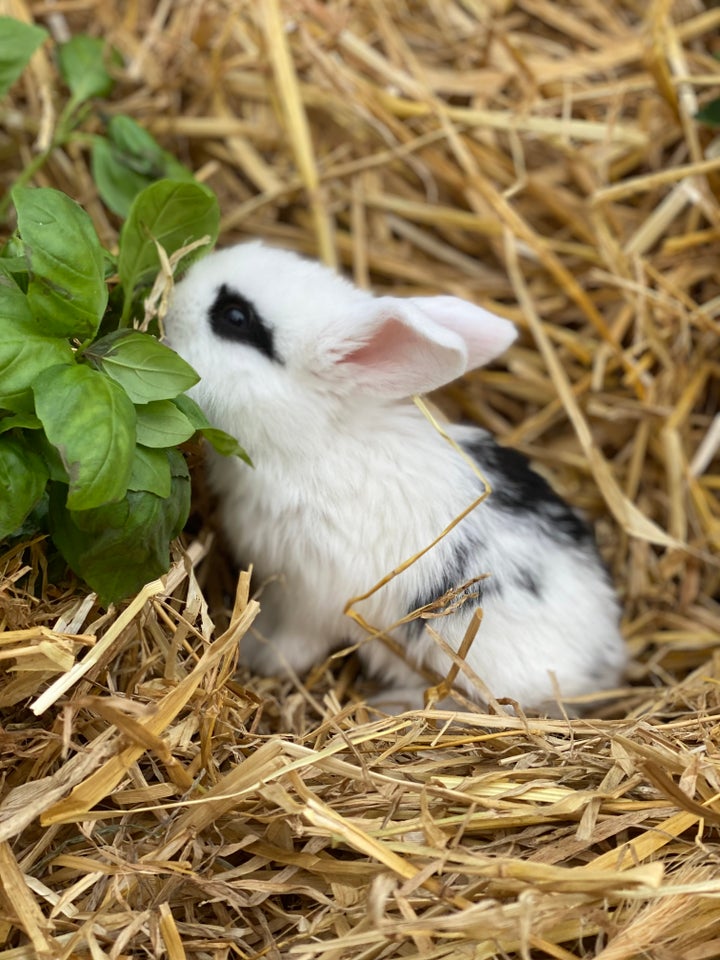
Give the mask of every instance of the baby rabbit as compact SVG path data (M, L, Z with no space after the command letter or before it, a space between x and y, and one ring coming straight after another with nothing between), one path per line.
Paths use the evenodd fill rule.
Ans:
M253 670L271 675L288 666L300 673L346 643L367 640L368 632L342 612L347 601L370 590L384 576L427 546L482 493L482 482L463 457L429 423L409 398L439 387L501 354L517 335L511 322L451 296L407 298L374 297L314 261L252 241L214 253L194 264L175 289L166 321L167 341L203 378L191 393L213 423L240 438L255 466L212 455L209 478L219 497L222 522L238 562L253 563L260 579L273 578L262 594L256 635L243 639L240 655ZM377 636L359 647L362 664L404 702L418 702L425 682L410 664L425 665L445 676L451 662L425 628L426 621L457 652L478 604L484 617L465 660L495 696L512 698L529 708L553 704L558 690L567 697L616 686L625 663L617 600L587 525L515 451L499 446L484 429L459 425L448 429L492 486L492 494L415 563L355 607L369 626L385 629L457 588L446 615L402 624L391 633L407 652L405 663ZM460 671L455 684L470 697L482 701L482 693Z

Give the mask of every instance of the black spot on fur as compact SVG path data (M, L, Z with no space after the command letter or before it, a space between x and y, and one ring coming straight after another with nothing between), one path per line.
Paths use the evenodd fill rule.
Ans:
M283 363L275 350L273 331L265 323L252 303L238 292L222 284L210 309L210 321L212 329L219 337L236 342L248 344L274 362Z
M431 614L442 614L445 608L460 604L465 608L479 606L490 593L501 594L501 587L491 579L483 580L473 583L463 590L459 590L464 584L483 573L480 551L475 543L468 541L461 541L455 545L453 552L446 565L441 576L415 597L408 608L408 614L425 607L438 604ZM428 620L419 616L407 624L408 633L412 636L421 634ZM447 594L452 594L443 605L437 602ZM451 591L460 591L453 595Z
M517 572L515 579L517 585L538 599L542 592L539 580L535 574L528 568L520 568Z
M483 436L464 445L465 450L476 460L482 469L486 469L493 491L489 502L492 506L514 514L534 515L543 522L547 532L556 532L561 537L581 544L594 541L592 529L576 512L557 495L546 481L530 467L528 459L518 451L498 445L492 438Z

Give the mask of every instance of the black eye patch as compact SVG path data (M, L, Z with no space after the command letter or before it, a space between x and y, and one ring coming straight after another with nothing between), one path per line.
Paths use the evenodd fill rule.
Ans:
M219 290L209 312L211 328L216 335L223 339L246 344L253 347L273 361L283 363L274 348L274 338L272 329L267 326L253 304L240 293L223 284Z

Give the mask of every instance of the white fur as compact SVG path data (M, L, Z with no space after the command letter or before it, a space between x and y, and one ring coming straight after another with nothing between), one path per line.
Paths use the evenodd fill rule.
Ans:
M478 479L463 459L437 433L407 397L436 387L501 353L514 338L513 325L457 298L374 298L315 262L254 242L219 251L196 263L176 289L166 323L169 343L196 368L202 379L192 393L212 422L238 437L255 463L254 470L235 459L211 457L210 478L220 498L222 521L239 563L254 563L260 579L276 577L263 593L258 632L268 640L245 638L241 654L259 672L273 672L287 665L301 673L343 643L365 640L368 635L342 612L345 604L428 544L479 495ZM386 629L406 615L415 600L441 581L459 545L481 544L476 567L470 564L468 576L488 575L501 589L487 591L481 626L466 661L496 696L514 698L526 706L542 706L555 698L554 676L563 695L574 696L616 685L626 659L618 627L618 603L594 550L559 537L533 514L495 509L491 495L424 557L356 608L370 625ZM280 364L251 346L219 338L210 330L208 311L223 283L251 301L272 331ZM361 646L360 655L369 670L395 689L419 688L424 681L377 638ZM449 663L425 629L407 637L401 627L393 635L407 646L408 658L446 674ZM470 602L451 615L429 621L455 650L460 646L475 605ZM540 596L517 586L522 570L532 570ZM455 427L452 434L462 442L483 436L477 428ZM460 674L457 685L478 700L482 695Z

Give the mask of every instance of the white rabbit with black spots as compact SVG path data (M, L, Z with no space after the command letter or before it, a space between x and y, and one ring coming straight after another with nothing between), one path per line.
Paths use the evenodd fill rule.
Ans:
M260 582L267 578L255 635L242 640L241 657L254 670L272 675L288 666L300 674L337 648L367 639L367 633L343 612L347 601L368 591L385 575L428 545L481 494L482 483L463 457L431 426L410 398L437 388L502 353L516 337L513 324L463 300L447 296L411 298L373 297L320 264L258 242L248 242L211 254L193 265L174 291L166 322L167 340L202 376L191 393L213 423L241 439L254 464L254 469L234 458L210 457L210 480L219 497L222 523L238 563L253 563ZM558 692L569 698L616 686L626 663L617 600L588 526L516 452L500 446L478 427L456 426L448 430L489 481L493 492L428 553L356 607L366 623L382 630L477 577L483 577L452 612L428 622L457 651L477 606L482 605L483 621L465 660L495 696L512 698L527 708L552 704ZM409 703L426 683L410 664L423 664L444 676L451 663L418 618L392 632L410 661L401 660L378 637L359 646L366 670ZM460 671L457 688L477 700L483 697Z

